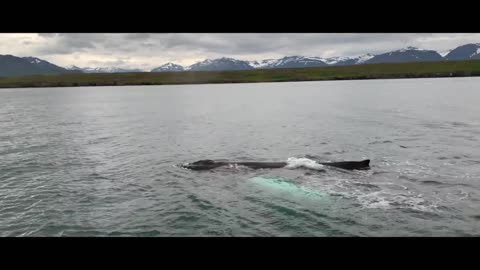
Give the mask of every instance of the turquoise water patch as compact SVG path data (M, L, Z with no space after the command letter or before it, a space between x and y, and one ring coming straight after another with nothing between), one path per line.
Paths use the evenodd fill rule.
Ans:
M305 198L325 201L329 200L329 195L325 193L314 190L301 186L292 183L285 179L272 177L255 177L247 180L263 190L276 195L288 196L290 198Z

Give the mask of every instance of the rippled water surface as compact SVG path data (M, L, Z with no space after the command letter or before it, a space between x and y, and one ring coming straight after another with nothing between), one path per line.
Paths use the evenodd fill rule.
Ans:
M199 85L164 86L12 89L0 89L0 236L467 236L480 234L480 79L476 78L429 79ZM284 161L292 157L329 161L371 159L371 170L350 172L332 169L321 172L303 168L254 170L242 168L223 168L212 171L189 171L174 165L204 159L230 159L250 161Z

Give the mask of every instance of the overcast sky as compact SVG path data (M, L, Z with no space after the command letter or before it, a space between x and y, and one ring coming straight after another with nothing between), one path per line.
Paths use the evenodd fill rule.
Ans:
M106 67L111 66L129 68L151 69L170 62L186 66L208 58L229 57L244 60L257 60L294 55L327 57L340 56L355 56L367 53L377 54L410 46L441 51L452 49L457 46L469 43L480 43L480 34L298 34L256 34L148 34L144 33L128 34L55 34L8 34L0 34L0 54L11 54L17 56L34 56L48 61L60 66L75 65L81 67Z

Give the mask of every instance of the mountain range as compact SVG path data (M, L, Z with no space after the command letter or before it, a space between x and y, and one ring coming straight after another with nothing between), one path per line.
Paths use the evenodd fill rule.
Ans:
M119 73L138 72L143 72L142 70L138 69L128 69L112 67L100 67L94 68L90 67L82 68L72 65L73 66L68 66L64 68L72 71L76 71L84 73Z
M207 59L186 67L172 63L165 64L151 70L150 72L206 71L239 70L290 68L317 67L349 65L383 63L421 62L430 61L451 61L480 59L480 43L463 45L451 50L440 52L413 47L409 47L385 53L375 55L371 54L366 54L353 57L333 57L329 58L298 56L288 56L278 59L268 59L257 61L247 61L224 57L216 59ZM83 68L75 66L61 67L35 57L18 57L10 55L0 55L0 77L22 76L29 75L40 75L74 73L112 73L135 72L149 72L138 69L129 69L113 67L104 67L97 68L87 67Z
M185 71L190 70L197 71L234 70L263 69L286 68L317 67L351 65L363 64L386 63L419 62L456 60L469 60L480 59L480 43L475 44L468 44L460 46L452 50L441 52L433 50L420 49L415 47L409 47L385 53L375 55L371 54L366 54L353 57L333 57L329 58L296 56L288 56L278 59L269 59L257 61L246 61L229 58L208 59L194 64L190 66L184 67L173 63L169 63L154 69L150 72L162 72Z

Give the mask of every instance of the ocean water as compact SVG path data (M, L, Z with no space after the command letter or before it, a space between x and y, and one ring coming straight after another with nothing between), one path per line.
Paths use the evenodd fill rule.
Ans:
M0 89L0 236L306 236L480 236L480 78L423 79L201 85ZM212 171L192 171L180 168L177 164L205 159L223 159L253 161L296 161L301 162L358 160L371 159L371 171L346 171L330 168L320 171L299 166L277 169L220 168Z

